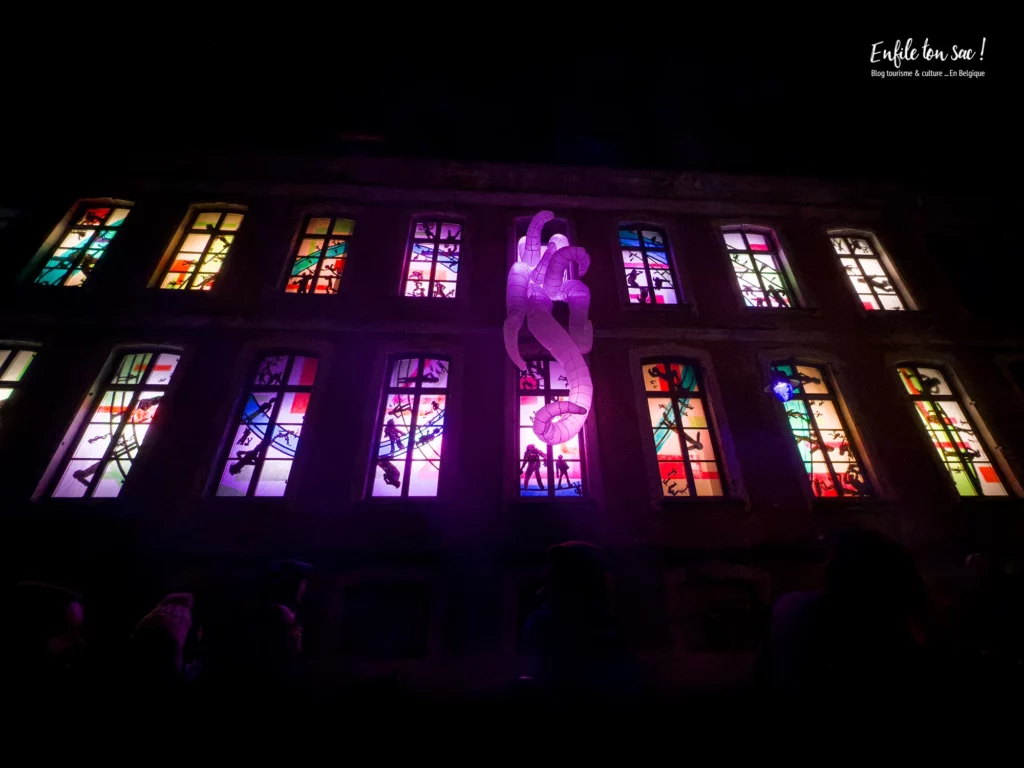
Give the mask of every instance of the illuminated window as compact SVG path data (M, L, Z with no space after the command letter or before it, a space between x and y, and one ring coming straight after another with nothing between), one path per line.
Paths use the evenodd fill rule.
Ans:
M282 354L265 357L258 366L239 418L221 473L216 496L284 496L295 456L317 369L317 358Z
M449 399L449 361L428 356L410 356L390 360L378 428L379 441L372 476L371 497L433 497L437 495L442 452L445 412Z
M462 227L460 223L431 220L422 220L415 223L406 269L405 295L412 297L454 298L459 269Z
M569 382L561 364L553 360L527 360L527 371L520 372L518 386L517 473L519 477L519 497L583 497L586 491L583 471L582 432L563 444L548 445L536 435L532 428L535 415L544 405L569 398Z
M60 479L52 495L59 498L86 497L117 497L165 395L179 360L179 354L155 351L140 351L123 355L75 442L75 448L66 459Z
M619 237L630 304L678 304L676 284L669 261L667 237L663 231L638 225L634 227L619 229Z
M767 230L758 232L738 229L734 230L723 230L723 236L746 307L790 308L794 306L792 294L780 265L779 250L773 233Z
M0 349L0 408L13 395L25 373L36 354L36 350L13 346Z
M1008 494L997 468L988 458L976 428L965 413L960 401L953 393L943 373L937 369L908 365L899 367L899 375L918 412L922 424L961 496L1004 496Z
M844 267L863 307L867 310L903 310L905 307L897 291L893 280L887 271L879 254L869 238L865 236L839 236L833 235L830 240Z
M204 210L193 212L190 216L190 224L178 247L170 267L161 282L160 287L166 289L197 290L211 290L227 256L243 219L243 214L233 210Z
M824 498L842 497L847 498L870 497L873 493L842 415L826 367L789 363L773 364L773 373L785 376L793 387L793 393L784 406L800 457L806 468L814 496Z
M92 271L103 256L129 212L129 207L115 207L111 205L84 205L77 210L71 224L66 227L55 248L49 255L42 269L35 279L36 284L69 287L76 287L84 285Z
M699 369L694 363L678 360L649 360L641 364L647 398L647 403L654 440L663 495L669 497L724 496L722 473L715 444L705 390L701 382ZM685 455L682 449L683 442L686 448Z
M336 294L347 258L349 241L354 231L355 222L351 219L335 217L311 217L306 220L293 262L291 272L286 287L286 292L302 294Z

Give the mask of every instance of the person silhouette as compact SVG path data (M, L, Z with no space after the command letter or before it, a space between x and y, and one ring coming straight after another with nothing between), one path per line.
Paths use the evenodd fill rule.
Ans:
M569 464L563 459L563 455L559 454L556 462L557 482L557 488L561 488L563 475L567 487L571 487L571 483L569 479Z
M396 425L393 417L386 422L384 430L385 436L390 439L390 453L394 454L396 446L400 450L404 448L402 440L403 434Z
M533 444L527 446L524 452L521 468L521 473L524 477L523 490L528 489L531 476L535 475L539 489L544 490L541 474L541 466L544 456ZM522 472L525 466L525 473Z
M537 594L543 605L528 616L523 631L524 646L528 654L528 680L549 695L613 697L618 702L620 696L639 692L639 679L634 660L628 650L623 633L611 610L611 580L601 550L588 542L570 541L549 548L546 553L550 568L548 582Z
M776 692L841 698L863 692L917 694L928 684L922 625L925 607L924 583L907 551L898 543L873 530L850 529L837 536L826 568L824 589L813 592L793 592L782 595L773 608L767 658L771 684Z

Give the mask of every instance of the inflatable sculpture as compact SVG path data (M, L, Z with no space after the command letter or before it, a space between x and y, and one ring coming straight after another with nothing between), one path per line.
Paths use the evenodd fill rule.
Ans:
M583 356L592 349L593 329L589 316L590 292L580 280L567 278L570 262L576 262L579 276L585 274L591 260L585 249L569 245L568 238L560 234L553 235L544 247L541 242L542 227L555 216L549 211L540 211L531 220L526 236L518 242L518 260L508 273L506 298L507 315L504 325L504 341L506 350L513 363L522 371L528 368L518 349L518 334L525 322L533 335L561 365L568 380L569 399L548 403L538 411L533 423L534 433L547 444L554 445L566 442L580 431L591 408L593 396L593 383ZM567 331L552 316L553 301L565 301L569 307L569 326Z

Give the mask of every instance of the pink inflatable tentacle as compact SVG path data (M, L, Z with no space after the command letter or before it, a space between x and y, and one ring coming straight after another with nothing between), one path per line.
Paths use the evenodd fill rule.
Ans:
M530 330L536 338L562 366L569 383L569 399L548 404L539 410L533 424L534 433L548 444L559 444L568 440L579 432L592 405L592 382L585 361L569 334L556 322L549 312L545 312L531 300L527 318ZM560 417L558 421L552 421L556 416Z
M554 252L549 248L547 248L536 267L533 271L531 277L531 281L536 285L543 286L551 259Z
M508 274L506 296L507 316L503 326L503 338L507 354L516 366L521 370L526 370L526 364L521 355L518 348L518 336L525 320L528 288L530 279L530 268L527 264L520 262L513 265Z
M579 348L581 352L585 354L591 351L593 340L593 327L589 320L590 291L585 284L577 280L567 280L562 284L561 291L564 298L569 307L569 333Z
M534 283L540 285L545 285L546 277L551 266L552 257L560 250L564 247L568 246L568 239L563 235L556 233L550 238L543 255L531 278ZM564 269L559 274L564 273Z
M545 292L550 296L554 297L560 290L565 277L570 261L576 261L580 268L580 275L583 271L583 264L589 265L589 256L584 248L577 246L565 246L557 250L550 258L543 280Z
M541 234L544 224L553 219L555 215L550 211L540 211L532 218L527 231L525 243L520 258L524 262L532 268L537 266L541 257Z

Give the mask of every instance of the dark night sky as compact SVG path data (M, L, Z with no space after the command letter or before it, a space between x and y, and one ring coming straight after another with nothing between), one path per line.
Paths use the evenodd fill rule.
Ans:
M518 62L514 38L473 45L447 44L440 55L421 38L376 48L348 42L361 36L339 33L337 45L316 45L308 33L292 39L211 36L121 37L109 41L110 60L94 70L80 70L80 56L26 67L9 84L27 117L3 128L34 156L66 140L69 124L84 138L103 141L117 125L129 142L148 149L253 147L509 161L524 161L778 174L972 180L1020 164L1013 93L1019 91L1020 57L984 25L964 26L954 35L930 34L932 45L947 49L955 43L977 45L987 35L985 61L968 65L988 72L983 80L872 79L870 46L876 39L895 40L895 33L839 31L773 34L750 22L754 35L694 33L666 22L662 45L634 46L558 45L550 34L537 34L525 48L531 55ZM62 93L69 117L58 120L44 118ZM101 88L105 67L119 69L116 87ZM907 28L919 44L931 30ZM375 142L352 140L359 136L379 137Z

